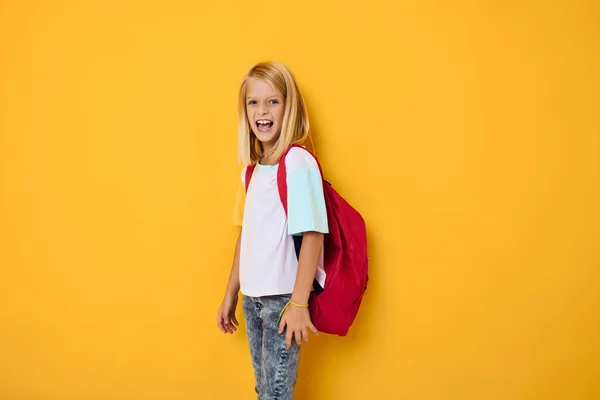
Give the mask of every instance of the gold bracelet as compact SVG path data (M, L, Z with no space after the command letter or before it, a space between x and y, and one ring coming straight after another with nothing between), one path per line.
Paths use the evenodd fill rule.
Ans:
M309 306L308 302L307 304L300 304L295 302L290 299L289 302L291 304L297 307L303 308L307 308Z
M278 322L279 322L283 314L290 304L300 308L308 308L309 304L300 304L295 302L290 299L286 304L282 310L279 315Z

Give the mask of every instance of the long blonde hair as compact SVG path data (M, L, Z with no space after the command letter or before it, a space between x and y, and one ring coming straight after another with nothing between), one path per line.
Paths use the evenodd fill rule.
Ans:
M295 79L290 69L284 63L273 61L256 64L245 76L239 89L238 110L239 119L238 130L238 161L244 165L249 165L257 162L264 156L272 157L278 160L291 144L303 144L310 135L310 126L307 111L303 97L297 86ZM250 125L246 111L246 100L247 84L250 78L262 79L283 95L285 106L280 136L270 154L265 154L262 145L254 134Z

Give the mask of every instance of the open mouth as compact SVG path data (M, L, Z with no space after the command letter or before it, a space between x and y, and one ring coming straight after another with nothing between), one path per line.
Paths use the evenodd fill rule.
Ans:
M256 125L259 132L268 132L274 124L273 121L265 119L261 119L261 120L256 121Z

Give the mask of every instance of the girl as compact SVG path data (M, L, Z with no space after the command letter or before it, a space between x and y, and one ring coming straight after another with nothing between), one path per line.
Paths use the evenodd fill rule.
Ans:
M299 147L291 148L285 159L288 194L288 215L284 212L277 186L277 174L279 159L292 144L303 144L309 136L309 121L304 101L291 72L284 64L277 62L265 62L254 66L243 79L239 93L238 157L244 167L239 185L234 222L242 227L237 243L231 272L223 301L218 313L218 326L225 333L234 333L238 324L235 314L239 290L244 295L243 302L247 333L256 381L255 389L260 400L275 399L292 399L298 371L299 352L302 341L308 342L308 330L318 333L312 323L307 306L314 280L324 287L325 273L323 269L323 234L329 233L321 175L317 162L310 153ZM246 170L250 164L255 166L247 193L245 188ZM302 240L298 254L294 245Z

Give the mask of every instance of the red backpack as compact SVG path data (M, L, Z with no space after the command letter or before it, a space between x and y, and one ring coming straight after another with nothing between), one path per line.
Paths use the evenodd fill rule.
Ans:
M309 308L312 322L318 331L342 336L346 335L356 316L367 286L368 276L368 262L366 232L365 222L360 214L336 192L329 182L323 180L323 186L329 229L329 233L324 236L324 268L326 275L325 285L322 289L316 280L313 285L314 289L309 300ZM297 145L292 145L282 156L279 163L277 181L279 193L283 207L287 216L287 185L285 159L289 151L295 146L307 151L304 147ZM246 171L245 187L247 191L255 165L249 165ZM301 237L294 237L297 257L299 253ZM323 173L320 164L316 158L322 177Z

